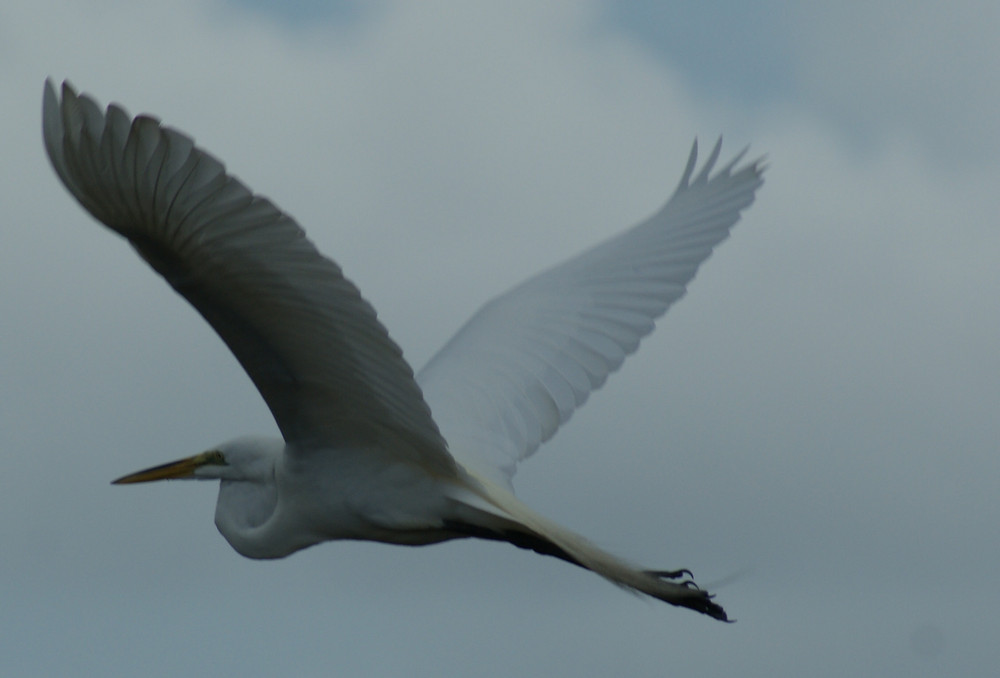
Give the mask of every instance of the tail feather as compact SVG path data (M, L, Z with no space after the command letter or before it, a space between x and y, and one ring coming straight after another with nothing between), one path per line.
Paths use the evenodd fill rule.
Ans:
M713 596L693 583L688 570L667 571L640 569L597 547L584 538L533 511L507 490L487 481L481 481L477 494L496 509L487 512L490 520L458 523L447 526L452 530L465 536L506 541L523 548L556 557L591 571L628 590L649 596L676 606L689 608L722 621L729 621L726 611L713 600ZM481 510L482 504L477 503L476 509Z

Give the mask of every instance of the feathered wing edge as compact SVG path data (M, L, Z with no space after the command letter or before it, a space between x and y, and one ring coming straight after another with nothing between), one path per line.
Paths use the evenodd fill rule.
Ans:
M550 439L639 346L665 312L682 297L701 265L727 236L762 184L763 157L738 167L747 152L745 148L721 168L715 167L721 152L721 137L698 169L698 143L694 142L678 186L663 206L649 218L520 283L482 306L417 374L417 381L457 461L508 487L519 463L534 453L542 443Z
M417 463L447 477L458 472L401 351L379 321L374 310L333 261L320 254L293 219L226 172L224 165L183 133L160 125L155 118L141 115L133 118L114 103L103 111L94 100L63 82L60 97L51 79L46 81L43 98L43 139L54 169L72 195L97 219L128 240L140 255L205 318L239 361L269 406L283 436L302 450L328 450L346 443L367 447L375 441L407 461Z

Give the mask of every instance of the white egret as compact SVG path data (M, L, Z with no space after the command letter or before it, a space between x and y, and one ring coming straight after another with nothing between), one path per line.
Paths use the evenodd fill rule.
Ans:
M663 208L641 224L517 286L483 306L416 376L366 301L332 261L320 255L293 219L226 173L223 164L195 145L191 138L147 116L130 117L116 104L104 110L65 83L60 96L47 81L43 106L43 137L52 166L68 190L93 216L118 233L208 321L239 360L270 408L284 439L240 438L186 459L125 476L117 484L181 478L221 480L214 522L235 550L249 558L279 558L322 541L348 538L418 546L467 536L506 541L586 568L625 588L726 621L726 612L692 581L687 570L665 571L636 568L534 512L515 497L511 485L516 463L531 455L635 349L666 309L682 295L698 268L754 199L764 169L760 160L736 167L743 153L712 175L720 143L697 174L695 144L677 190Z

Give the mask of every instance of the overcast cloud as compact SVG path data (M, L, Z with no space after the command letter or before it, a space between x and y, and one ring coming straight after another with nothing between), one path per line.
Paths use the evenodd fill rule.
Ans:
M814 8L773 1L754 11L720 0L675 14L652 3L551 2L338 4L217 1L17 0L0 8L0 658L1 675L759 676L994 676L998 660L1000 341L1000 121L1000 12L993 1L841 3ZM59 185L43 154L40 133L41 84L48 75L188 132L246 182L291 213L361 289L417 367L485 300L519 280L649 215L677 184L691 141L725 135L725 157L749 145L771 165L757 201L640 351L515 478L526 502L616 552L651 566L691 568L739 623L730 626L629 595L574 567L499 544L455 543L420 549L346 543L318 546L278 562L250 562L234 553L211 524L216 487L201 482L110 488L118 475L197 452L240 433L277 433L260 397L212 330L119 240L90 220Z

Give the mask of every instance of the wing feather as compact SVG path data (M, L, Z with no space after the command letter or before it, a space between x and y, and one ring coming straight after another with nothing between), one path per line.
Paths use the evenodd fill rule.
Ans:
M335 263L321 255L291 218L227 173L222 163L197 147L189 137L147 116L130 117L115 104L102 111L91 98L76 94L68 84L63 84L61 101L51 83L46 83L43 107L43 136L52 165L70 193L96 218L127 239L140 255L204 316L236 356L268 404L285 439L303 448L375 444L443 473L454 473L455 467L409 367L372 309Z
M455 458L464 465L495 480L509 484L517 462L529 456L573 414L654 328L654 322L683 294L701 264L727 235L762 183L763 162L757 161L736 169L745 151L712 175L721 147L720 139L697 175L697 144L693 147L677 190L662 209L646 221L564 263L534 277L491 301L478 311L418 374L418 381Z

